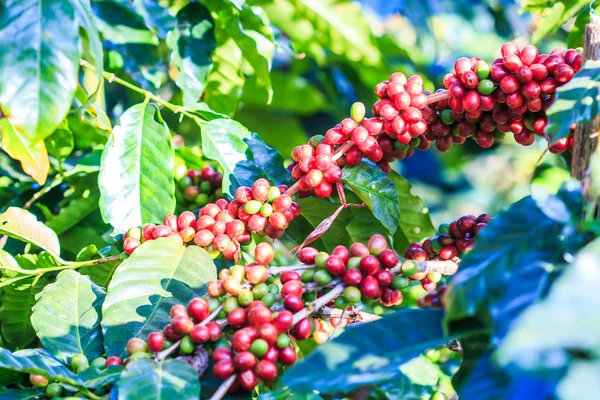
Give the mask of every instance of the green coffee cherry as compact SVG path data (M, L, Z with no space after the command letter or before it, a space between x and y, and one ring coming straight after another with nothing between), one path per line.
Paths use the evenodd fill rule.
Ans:
M268 286L269 290L269 293L275 294L279 294L280 290L279 286L278 285L273 283Z
M244 206L245 211L249 214L255 214L259 212L262 206L261 202L257 200L249 200Z
M235 297L228 297L223 304L223 310L227 313L229 313L238 308L239 308L239 303L237 298Z
M485 79L483 80L482 80L478 83L477 90L480 94L487 95L491 94L495 89L495 86L493 82L489 80Z
M281 333L283 334L279 334L276 341L276 346L281 349L288 347L290 344L290 338L287 334Z
M259 358L263 356L268 352L269 346L267 342L265 340L261 339L257 339L252 342L252 343L250 347L250 351L257 357Z
M352 257L348 260L347 264L347 268L350 269L358 269L360 268L360 264L362 257Z
M276 301L276 295L271 293L268 293L262 297L261 300L264 303L266 307L271 307Z
M345 309L348 305L343 296L340 296L335 299L334 304L335 308L341 309Z
M254 299L260 299L264 297L268 292L269 294L269 289L267 284L263 282L256 285L252 288L252 293L254 297Z
M89 367L89 362L87 358L84 354L76 354L71 360L71 364L72 368L75 372L79 372L83 371Z
M202 207L209 203L210 199L208 195L204 193L199 193L194 200L195 203L200 207Z
M262 205L260 209L260 213L265 217L270 217L273 212L273 208L271 204L266 203Z
M483 61L479 61L476 66L476 71L475 71L480 81L488 78L490 72L490 68L488 64L487 63Z
M62 393L63 389L61 385L57 383L52 383L47 386L46 391L46 395L51 398L59 397Z
M359 289L355 287L351 286L345 288L342 295L345 301L346 302L350 304L355 304L361 301L361 293Z
M329 272L325 270L319 270L315 272L314 277L314 281L319 285L324 285L329 284L332 280L333 279Z
M325 252L319 252L315 258L315 263L318 269L319 268L324 269L325 267L325 263L327 259L329 256L329 254Z
M440 234L448 234L449 232L449 224L447 223L442 223L444 224L440 224L438 230Z
M139 352L131 355L129 358L130 361L133 361L137 359L142 359L142 358L146 359L151 357L152 356L148 353Z
M366 114L366 109L364 104L360 102L355 102L351 107L351 111L350 109L352 119L357 122L361 122L364 118Z
M190 354L194 352L195 346L190 336L184 336L181 340L179 348L180 352L181 353L186 354Z
M202 181L199 186L200 192L206 194L210 194L213 190L211 183L208 181Z
M240 306L245 307L247 307L254 300L254 296L251 290L246 288L242 289L241 289L237 297L238 302Z
M91 366L100 369L104 369L105 367L106 359L103 357L98 357L92 361Z
M452 115L452 110L448 109L444 109L440 114L440 118L443 124L448 125L452 125L454 122L455 121Z
M313 282L314 280L315 269L310 269L305 271L301 274L301 281L305 283Z
M410 282L407 277L396 275L392 280L391 286L393 289L400 290L407 288L409 286Z
M407 260L402 264L401 269L402 275L406 277L410 277L414 275L414 274L418 272L418 264L415 262L411 260Z

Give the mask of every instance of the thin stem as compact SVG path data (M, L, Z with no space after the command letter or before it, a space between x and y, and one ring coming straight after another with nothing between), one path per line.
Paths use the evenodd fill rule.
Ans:
M457 259L453 260L440 260L420 261L410 260L417 264L418 268L418 272L437 272L443 275L453 275L457 272L460 261L461 260ZM395 275L399 274L401 271L402 262L399 262L396 266L391 269L390 268L390 272Z
M334 299L338 296L344 291L345 287L344 283L340 283L327 293L313 302L306 305L306 307L294 314L293 319L293 325L297 324L301 320L314 312Z
M284 194L291 196L300 190L299 183L299 181L295 183L290 187L286 190Z
M110 83L114 82L129 89L139 93L171 110L175 113L180 113L194 120L199 123L203 122L197 115L187 112L183 107L173 104L146 90L145 90L118 77L113 73L102 71L102 76ZM96 71L95 67L86 61L82 59L80 62L81 66L92 71Z
M274 267L270 267L268 268L269 274L273 276L276 275L282 274L283 272L292 271L300 271L304 270L313 269L317 266L313 264L311 265L299 264L301 265L284 266Z
M219 400L223 398L229 389L233 384L238 376L235 374L233 375L223 382L216 392L211 396L210 400Z
M344 319L347 308L344 308L339 318L339 320L334 329L328 340L328 341L333 339L334 338L337 331L342 322L343 318Z
M428 105L434 103L450 98L450 94L448 90L443 90L445 91L440 91L433 94L427 96L427 103Z
M155 361L159 362L163 360L172 353L179 348L181 342L181 338L172 345L166 349L162 351L157 353L155 357ZM223 304L219 305L207 318L198 324L202 326L207 324L213 320L220 313L223 308Z
M335 152L332 157L332 160L335 161L341 157L349 150L354 146L354 144L351 140L338 148Z

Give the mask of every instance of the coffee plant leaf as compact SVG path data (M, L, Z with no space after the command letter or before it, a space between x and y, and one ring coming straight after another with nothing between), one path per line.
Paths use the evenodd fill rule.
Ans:
M0 214L0 233L38 247L59 258L60 252L60 244L56 233L42 222L38 221L35 215L24 209L14 207L10 207L2 214Z
M499 330L495 333L501 337L508 323L540 296L552 263L559 262L562 258L561 232L565 224L553 220L547 215L548 209L542 210L530 196L514 204L508 209L496 215L487 227L478 235L476 247L462 259L459 271L453 278L449 286L446 301L446 322L450 325L468 317L475 317L490 324L490 317ZM549 209L556 197L549 198ZM557 202L558 208L565 207L561 202Z
M600 241L596 239L585 247L561 276L553 284L544 300L530 307L516 320L496 355L498 362L502 365L515 365L520 369L534 372L549 370L558 371L568 366L570 351L574 348L587 353L592 357L598 356L600 347L598 321L595 311L599 305L597 294L600 289ZM547 361L549 356L554 357L554 361L550 367ZM573 303L579 306L573 309ZM585 281L585 285L577 284ZM577 291L572 289L578 287ZM551 314L552 318L547 317Z
M77 376L83 381L83 385L87 388L94 389L98 389L116 383L119 379L124 367L122 366L112 365L102 369L91 366L82 372L78 373Z
M104 354L102 333L100 325L101 315L101 307L106 294L101 288L93 283L88 276L82 275L78 272L73 270L66 270L59 273L55 282L46 286L42 292L37 295L37 301L32 310L31 321L38 337L44 346L48 350L57 358L66 363L70 363L70 359L77 354L84 354L88 359L92 360Z
M461 374L462 366L455 376L452 382L459 395L464 398L473 398L490 400L502 398L506 398L507 393L511 382L510 377L495 364L492 359L492 351L488 350L482 353L471 354L469 350L465 350L464 360L470 364L469 373L462 376ZM473 339L464 339L468 341Z
M385 316L380 320L351 327L334 339L318 347L308 356L283 375L282 384L293 391L306 391L315 390L322 393L350 392L357 388L366 384L374 384L392 379L401 373L400 367L426 350L444 345L448 340L443 333L441 324L444 312L437 310L404 309ZM365 369L370 372L365 375ZM387 339L382 341L382 336Z
M367 206L371 210L373 214L392 235L395 233L400 222L400 208L398 195L398 191L391 177L383 171L374 163L368 161L364 161L359 164L354 166L346 166L343 170L342 181L347 184L350 188Z
M172 213L175 207L174 184L173 176L174 170L174 153L168 127L161 117L156 104L137 104L128 109L120 118L121 125L115 126L113 138L109 139L102 155L100 175L98 180L101 194L100 207L104 220L112 225L117 233L123 233L133 226L140 226L144 223L162 221L165 215Z
M129 363L121 375L118 384L118 400L126 400L130 399L145 400L176 399L187 400L197 400L200 395L200 386L196 370L183 361L175 360L168 360L160 363L149 359L138 359Z
M131 43L156 45L158 41L153 32L148 29L142 16L136 10L133 6L133 2L109 1L92 2L92 8L95 15L98 28L102 34L104 41L108 41L114 44L124 44Z
M82 36L83 48L83 58L92 62L96 70L96 76L99 82L101 81L104 68L104 55L102 45L97 27L96 21L91 7L90 2L77 0L69 0L75 11L75 13L79 26L85 31L85 35ZM95 90L97 88L91 88Z
M582 69L576 73L572 80L556 90L556 97L554 101L547 111L548 124L545 131L552 139L555 142L560 139L568 136L571 124L579 124L593 120L600 112L600 61L587 60Z
M389 176L395 185L397 190L399 202L400 216L399 228L394 237L394 244L395 250L401 254L407 249L409 244L413 242L419 242L425 238L431 237L435 236L435 230L428 209L421 198L412 193L412 186L408 180L395 171L390 171Z
M4 400L37 400L44 397L44 393L38 390L30 389L8 389L5 387L0 387L0 394Z
M107 294L102 310L102 325L104 337L104 347L108 356L115 355L122 357L126 355L125 346L130 338L138 337L144 339L150 332L162 330L170 321L170 310L174 304L187 304L192 298L206 294L206 284L217 277L216 268L211 258L205 250L198 246L185 247L169 239L163 238L146 242L141 246L117 268L108 287Z
M321 400L324 398L313 392L293 392L288 389L280 389L272 391L261 393L258 398L260 400Z
M32 146L49 136L63 120L69 111L77 85L77 77L81 52L79 46L79 28L74 7L69 1L30 1L10 0L3 3L3 11L0 21L0 64L4 66L0 71L0 99L3 114L9 116L14 127Z
M13 353L6 349L0 347L0 370L6 370L32 374L39 374L45 376L50 380L54 380L79 388L84 388L83 380L76 375L67 367L46 350L40 348L20 350Z
M214 21L208 9L199 3L190 3L177 12L177 24L167 37L167 43L172 52L170 57L180 71L176 83L183 93L183 105L187 106L196 103L204 91L207 77L213 66L211 56L217 46L214 31Z
M101 287L106 288L112 277L114 271L121 261L113 261L111 262L104 262L101 264L93 265L86 267L80 268L79 271L82 275L88 275L92 282ZM108 256L112 253L116 254L116 250L109 247L104 248L99 250L96 245L89 245L82 249L76 256L76 261L86 261L100 259Z
M50 136L45 139L45 145L48 152L62 165L62 162L70 155L73 150L74 146L74 141L72 132L67 129L63 128L57 128Z
M237 6L233 1L221 0L207 0L202 3L207 6L211 11L218 14L217 27L223 34L231 38L240 50L244 58L252 68L261 87L267 94L266 102L270 103L273 94L270 76L270 71L274 50L274 44L272 39L266 37L258 32L266 30L268 26L256 26L256 19L253 19L249 29L243 23L241 16L242 7Z
M19 161L24 172L30 176L40 184L44 184L47 178L50 166L47 150L44 141L41 140L34 143L24 135L17 131L8 118L1 118L0 125L2 136L2 149L12 158Z
M132 4L138 14L142 16L147 26L149 26L156 30L160 38L165 38L169 31L176 27L177 22L176 17L171 14L168 8L153 0L136 0Z
M562 399L582 399L592 394L600 393L600 384L596 378L600 372L600 362L596 360L592 361L581 361L574 361L570 366L565 376L561 380L556 389L557 398Z
M217 31L217 42L218 46L212 56L213 68L207 78L204 95L204 99L209 107L213 110L227 115L232 116L236 113L242 94L246 79L242 71L243 57L234 40L226 36L224 33Z
M559 0L559 1L548 2L548 7L543 8L535 5L525 6L523 7L539 12L541 15L540 19L536 25L536 29L532 34L532 43L535 44L551 33L559 30L561 26L576 15L581 9L581 8L590 4L590 2L586 0Z
M5 251L0 249L0 267L3 267L8 269L15 268L19 268L19 266L17 262L13 256L9 253Z
M237 188L241 186L250 186L260 177L272 179L276 184L289 182L289 172L283 166L283 158L274 150L265 145L258 135L252 133L238 122L228 119L218 119L201 124L202 138L202 146L205 156L218 162L223 170L223 193L233 197ZM270 157L266 156L270 150Z
M59 235L78 225L78 224L92 213L98 209L98 203L100 196L98 189L93 188L84 196L76 197L70 201L63 207L59 210L58 214L54 215L46 221L47 226L55 231L57 235Z

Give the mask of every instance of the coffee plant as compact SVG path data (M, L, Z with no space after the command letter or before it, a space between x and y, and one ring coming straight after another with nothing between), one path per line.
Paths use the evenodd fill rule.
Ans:
M408 18L397 26L397 17L367 12L385 4L344 0L163 1L145 0L5 0L0 6L0 217L0 399L90 398L118 400L228 398L291 399L581 399L598 397L600 319L594 318L600 287L599 202L600 160L596 151L600 97L600 32L594 6L587 1L523 2L523 19L515 19L513 1L449 3L445 12L461 17L450 36L480 25L477 18L495 19L497 32L486 39L474 34L466 51L415 21L441 17L419 2L401 2L398 11ZM431 153L451 162L509 148L516 154L530 145L538 161L527 178L532 190L484 213L467 201L435 228L429 210L400 170L416 162L419 170L438 174ZM503 188L522 170L482 167L469 167ZM452 209L451 198L420 192ZM526 40L515 23L534 27Z

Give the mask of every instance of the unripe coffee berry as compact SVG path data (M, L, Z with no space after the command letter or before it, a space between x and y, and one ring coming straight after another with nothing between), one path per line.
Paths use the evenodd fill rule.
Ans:
M361 122L364 118L366 114L366 110L364 104L360 102L355 102L351 107L351 116L353 120L357 122Z
M350 304L355 304L361 301L361 293L359 289L355 287L351 286L344 288L343 295L343 297L346 302Z
M131 338L127 344L126 349L129 354L134 354L140 352L144 352L148 351L148 344L141 339L137 338ZM78 355L74 357L73 356L72 365L75 363L76 358L82 355ZM87 358L85 358L85 364L88 364ZM74 366L72 366L76 369L80 369ZM76 364L80 364L79 360ZM162 348L162 343L161 346Z

